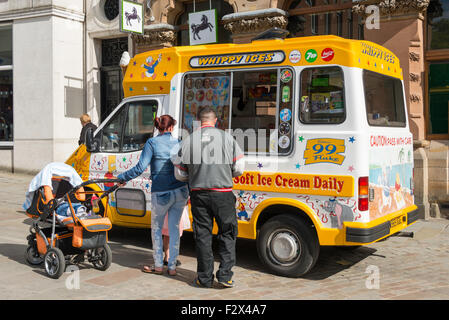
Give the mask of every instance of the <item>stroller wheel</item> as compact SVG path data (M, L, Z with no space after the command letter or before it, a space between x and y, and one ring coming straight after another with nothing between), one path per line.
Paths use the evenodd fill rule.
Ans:
M57 279L64 273L65 269L65 259L64 255L60 249L56 248L50 248L47 252L44 257L44 261L45 269L49 277L54 278L52 279Z
M38 265L42 263L43 261L42 256L41 258L35 246L28 246L25 255L26 261L31 265Z
M103 271L107 270L110 266L112 261L112 252L108 244L105 244L104 246L90 250L90 255L89 253L90 258L89 260L93 265L96 269Z

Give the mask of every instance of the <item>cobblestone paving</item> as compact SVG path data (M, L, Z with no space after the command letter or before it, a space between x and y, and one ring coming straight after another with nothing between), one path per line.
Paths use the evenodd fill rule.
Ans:
M178 275L174 277L145 274L139 271L143 264L153 262L149 230L129 229L115 229L110 235L110 243L113 253L113 264L107 271L103 272L93 269L88 263L80 265L79 280L79 289L73 287L73 274L67 272L58 280L48 279L42 266L32 267L25 262L24 254L27 246L26 239L30 222L21 209L25 191L32 177L27 175L0 173L0 299L167 299L171 300L184 299L268 300L291 299L333 300L356 299L449 299L449 220L443 219L421 220L405 230L414 233L414 237L392 237L385 241L351 250L340 248L322 247L320 257L314 269L306 276L296 279L285 278L270 274L260 266L254 241L239 240L237 244L237 265L233 270L236 287L231 289L201 289L193 287L191 283L195 276L196 262L193 238L190 233L185 233L182 239L180 258L182 264L178 269Z

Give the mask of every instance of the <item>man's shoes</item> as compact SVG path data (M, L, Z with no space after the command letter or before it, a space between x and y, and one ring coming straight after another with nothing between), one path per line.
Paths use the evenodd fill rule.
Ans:
M230 281L219 281L217 282L225 288L233 288L235 286L235 282L232 280L228 280Z
M195 278L192 284L194 287L201 288L212 288L212 285L205 285L200 282L198 278Z

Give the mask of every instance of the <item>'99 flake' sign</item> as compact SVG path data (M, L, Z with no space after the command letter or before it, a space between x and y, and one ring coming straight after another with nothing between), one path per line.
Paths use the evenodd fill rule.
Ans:
M283 51L272 51L268 52L242 53L223 55L195 56L190 59L190 65L192 68L215 67L229 67L249 65L265 64L269 64L280 63L284 61L285 55Z
M303 156L305 160L305 165L317 163L331 163L341 165L346 157L340 153L345 153L345 143L343 139L320 138L318 139L312 139L308 140L305 151Z

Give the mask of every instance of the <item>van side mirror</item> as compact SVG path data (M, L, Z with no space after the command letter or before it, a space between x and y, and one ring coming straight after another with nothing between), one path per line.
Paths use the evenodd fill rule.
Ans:
M93 128L88 128L86 131L86 135L85 139L86 149L88 152L94 152L98 151L98 143L94 138L94 134L93 136L94 131Z

